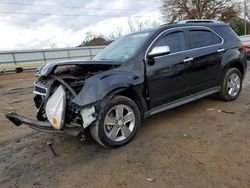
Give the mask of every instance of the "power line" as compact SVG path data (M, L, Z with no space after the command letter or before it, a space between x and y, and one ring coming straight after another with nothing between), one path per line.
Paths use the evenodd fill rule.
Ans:
M153 17L151 16L132 16L116 15L118 14L114 15L101 15L85 14L87 15L81 14L62 14L46 13L39 13L23 12L14 12L0 11L0 14L4 14L17 15L28 15L45 16L56 16L73 17Z
M84 9L95 10L99 10L102 8L90 8L78 6L66 6L58 5L42 4L38 4L26 3L10 2L0 2L0 4L14 5L23 6L35 6L48 7L59 8L76 9ZM120 9L117 8L113 9L101 9L103 10L120 11L138 11L140 10L132 9ZM159 1L147 1L151 3L157 2L161 2Z
M102 8L89 8L77 6L66 6L56 5L42 4L38 4L24 3L20 3L4 2L0 2L0 4L16 5L25 6L38 6L47 7L60 8L75 9L84 9L95 10L99 10ZM104 10L110 10L114 11L118 10L121 11L119 10L126 11L137 11L139 10L131 9L101 9Z

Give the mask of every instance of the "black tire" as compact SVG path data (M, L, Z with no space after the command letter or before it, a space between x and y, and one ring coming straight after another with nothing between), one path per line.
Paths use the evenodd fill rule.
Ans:
M98 119L95 124L93 124L90 128L92 136L98 143L107 148L113 148L122 146L126 144L132 140L136 134L138 129L140 126L141 122L141 118L140 111L136 103L130 99L124 96L121 96L117 95L100 106L102 106L102 107L99 111ZM112 110L117 108L121 106L124 106L125 112L126 113L126 108L127 108L131 111L127 111L127 114L125 114L123 121L124 121L125 117L128 113L134 113L134 120L130 122L129 121L129 126L127 126L125 122L124 123L120 128L117 122L117 125L111 125L110 132L114 129L120 129L120 133L118 130L118 135L124 139L120 141L119 140L115 141L108 137L109 131L107 134L108 128L109 125L105 125L105 118L111 116L109 116L112 112ZM125 135L122 130L123 126L125 126L129 127L133 124L133 128L128 137L122 136ZM115 114L115 119L117 119L117 110L115 110L113 114ZM116 126L117 128L114 127Z
M224 77L221 87L221 91L219 93L220 98L223 100L228 101L232 101L238 98L241 92L242 86L242 75L240 71L236 68L229 68ZM230 94L229 83L230 76L232 76L233 75L237 75L239 78L239 88L238 92L235 92L234 95Z

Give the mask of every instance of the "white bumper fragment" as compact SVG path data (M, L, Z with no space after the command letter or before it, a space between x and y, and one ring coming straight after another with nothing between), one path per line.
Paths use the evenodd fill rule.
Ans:
M84 108L80 111L83 121L83 127L85 128L89 126L92 122L96 120L96 116L95 118L93 115L95 112L95 108L93 105L92 107Z
M53 94L48 100L46 104L46 115L49 121L55 129L60 129L63 127L65 115L66 101L66 93L62 85L60 85Z

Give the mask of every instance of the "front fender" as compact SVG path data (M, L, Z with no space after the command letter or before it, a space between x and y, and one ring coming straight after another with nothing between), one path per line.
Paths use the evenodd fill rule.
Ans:
M96 75L86 80L86 82L80 93L71 101L80 106L85 106L89 104L94 103L103 99L107 94L116 89L121 88L126 88L137 85L143 82L139 77L130 73L118 72L111 72L104 74Z

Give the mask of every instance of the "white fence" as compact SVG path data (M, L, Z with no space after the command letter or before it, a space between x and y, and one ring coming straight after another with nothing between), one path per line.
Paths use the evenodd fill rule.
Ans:
M105 46L97 46L93 47L86 47L64 48L47 49L41 50L33 50L11 51L4 51L0 52L0 72L4 72L13 71L19 68L24 69L22 70L34 69L40 66L53 61L64 60L76 60L80 59L85 60L89 60L91 59L101 51Z

